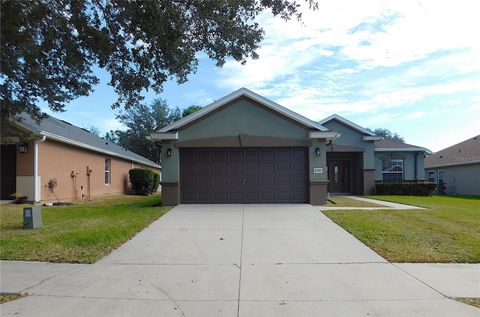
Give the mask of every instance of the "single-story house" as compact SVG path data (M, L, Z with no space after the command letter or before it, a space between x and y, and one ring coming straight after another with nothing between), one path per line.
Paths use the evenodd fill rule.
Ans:
M162 198L164 204L173 205L181 203L303 203L320 204L325 202L328 193L372 194L376 181L394 182L411 181L424 181L424 155L429 152L426 148L395 142L385 141L368 130L338 115L331 116L319 122L315 122L245 88L241 88L196 112L173 123L152 134L152 139L161 143L162 167Z
M118 194L127 192L129 188L128 172L131 168L138 167L149 168L159 173L161 169L159 165L145 158L97 136L89 131L50 116L38 122L34 120L28 115L22 114L21 121L11 120L2 126L1 147L1 200L12 199L12 194L26 196L28 201L38 202L78 199L108 194Z
M478 135L437 152L427 158L425 164L425 171L428 181L437 183L438 193L472 195L480 195L480 135Z

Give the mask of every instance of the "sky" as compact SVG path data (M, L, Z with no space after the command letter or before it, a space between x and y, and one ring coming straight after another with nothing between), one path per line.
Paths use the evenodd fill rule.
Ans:
M259 51L260 59L247 61L246 66L229 59L222 68L218 68L204 54L200 53L198 71L190 75L188 82L178 85L173 79L165 84L163 93L157 95L151 92L145 94L147 103L158 97L165 99L171 106L184 108L190 105L204 106L240 88L245 87L313 120L318 120L336 113L364 127L373 128L386 128L403 136L406 142L436 151L480 134L480 17L480 3L476 1L454 0L418 1L320 0L318 11L303 9L303 22L285 21L266 12L257 19L266 32ZM82 127L96 126L102 133L123 127L114 117L119 112L109 107L117 99L113 89L107 85L109 74L97 68L95 72L102 81L91 95L79 98L69 104L64 113L48 113Z

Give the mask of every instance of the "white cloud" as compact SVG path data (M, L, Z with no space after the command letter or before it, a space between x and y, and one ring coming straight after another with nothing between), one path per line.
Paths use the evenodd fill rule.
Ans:
M102 132L101 135L112 130L125 130L126 127L120 122L116 119L112 118L108 119L98 119L94 121L94 126L98 127L101 132Z
M405 117L407 119L417 119L425 117L428 114L424 111L415 111L415 112L407 114Z
M285 22L278 18L272 18L265 14L260 18L266 32L266 37L259 50L260 60L248 61L245 66L229 60L221 71L217 85L223 88L236 89L242 86L253 89L315 120L333 112L345 112L360 113L386 107L399 107L421 101L428 96L477 91L480 86L480 39L477 33L480 26L476 1L378 1L374 0L356 1L341 0L325 1L319 2L319 10L314 12L306 10L303 16L303 24L293 21ZM450 78L472 73L474 78ZM418 80L431 78L428 82L419 83ZM417 62L414 66L405 63Z

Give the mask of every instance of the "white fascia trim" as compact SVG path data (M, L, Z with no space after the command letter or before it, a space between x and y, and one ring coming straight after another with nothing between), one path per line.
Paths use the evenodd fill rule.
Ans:
M157 133L152 133L150 136L152 140L158 141L167 140L178 140L178 132L171 133L169 132L165 133L161 133L155 132Z
M161 169L159 165L141 161L134 159L131 157L121 155L117 153L106 150L77 141L61 136L51 133L45 131L41 131L40 133L50 139L79 147L109 155L113 157L118 157L130 161L156 168Z
M429 150L425 148L375 148L375 152L412 152L410 151L419 152L424 152L428 154L432 154L433 153Z
M363 140L366 141L378 141L384 139L383 137L377 136L363 136Z
M330 130L320 124L305 117L268 99L253 92L245 88L241 88L233 92L210 104L188 116L181 119L159 130L158 132L167 132L171 130L175 130L199 118L224 105L240 97L244 96L248 97L281 114L310 128L316 129L320 131L327 131Z
M427 169L441 168L444 167L457 166L473 164L480 164L480 160L474 160L472 161L458 162L445 164L430 166L424 168Z
M335 119L350 127L354 129L370 136L376 136L375 134L368 130L360 126L349 120L344 118L339 115L335 114L332 115L318 122L322 125L325 123L334 119Z
M310 131L309 134L309 138L312 139L323 139L332 140L340 137L342 135L338 133L333 131L325 132L314 131Z

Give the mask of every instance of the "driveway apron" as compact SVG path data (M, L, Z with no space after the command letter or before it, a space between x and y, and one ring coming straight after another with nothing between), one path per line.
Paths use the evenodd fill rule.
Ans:
M480 316L480 310L452 300L408 273L389 263L346 231L331 221L317 209L306 204L240 205L179 205L122 246L95 264L82 267L47 280L29 290L30 296L1 305L1 316L259 316Z

